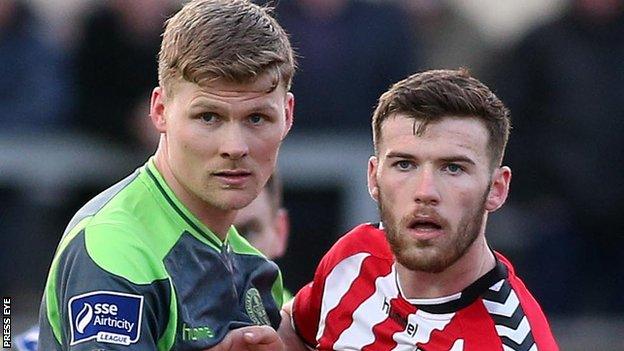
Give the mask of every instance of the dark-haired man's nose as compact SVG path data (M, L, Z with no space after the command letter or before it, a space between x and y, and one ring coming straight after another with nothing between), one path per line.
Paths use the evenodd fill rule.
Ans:
M414 187L413 194L414 201L423 205L434 206L438 204L440 200L440 195L438 190L437 181L434 173L435 171L426 167L420 167L414 175L413 184Z

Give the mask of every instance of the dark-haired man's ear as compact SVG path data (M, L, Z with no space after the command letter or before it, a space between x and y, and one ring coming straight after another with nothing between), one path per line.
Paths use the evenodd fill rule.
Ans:
M380 200L379 199L379 192L376 173L377 173L378 161L377 156L370 156L368 163L368 169L367 173L368 179L368 188L370 196L376 201Z
M503 166L495 169L492 179L490 190L487 197L485 207L488 212L493 212L500 208L505 202L507 198L509 192L509 188L511 179L511 171L509 167Z

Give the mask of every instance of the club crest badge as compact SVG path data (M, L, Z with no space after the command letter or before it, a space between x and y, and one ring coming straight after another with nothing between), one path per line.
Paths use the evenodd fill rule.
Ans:
M245 296L245 308L247 314L254 323L258 325L270 325L270 321L267 314L260 295L259 291L255 288L252 287L246 291Z

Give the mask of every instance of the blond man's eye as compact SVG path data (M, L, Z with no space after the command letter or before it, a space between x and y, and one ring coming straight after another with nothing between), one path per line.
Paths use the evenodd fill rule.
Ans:
M208 123L213 123L217 121L218 120L218 116L216 114L212 113L203 113L200 117L203 122Z

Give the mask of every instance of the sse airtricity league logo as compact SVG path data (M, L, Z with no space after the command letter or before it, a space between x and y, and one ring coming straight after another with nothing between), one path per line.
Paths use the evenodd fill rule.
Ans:
M140 332L143 303L143 296L109 291L96 291L72 297L68 302L71 328L71 346L94 338L99 342L129 345L138 341Z

